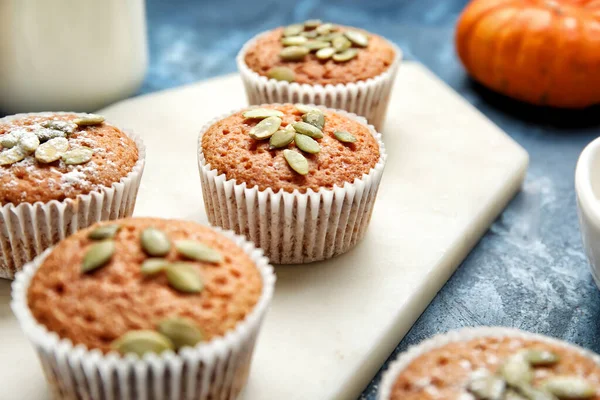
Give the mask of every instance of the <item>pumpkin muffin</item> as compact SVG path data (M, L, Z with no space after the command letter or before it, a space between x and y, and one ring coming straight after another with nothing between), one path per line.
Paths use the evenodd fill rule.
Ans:
M275 103L304 103L324 105L331 108L343 109L363 116L378 129L382 127L392 85L401 57L401 52L395 45L381 37L356 28L341 26L310 19L303 23L282 27L260 34L245 45L238 55L238 66L245 84L250 104Z
M379 399L384 400L431 400L435 399L514 400L525 400L600 399L600 359L598 355L561 341L512 329L498 328L476 328L453 332L430 339L400 356L383 378Z
M59 113L37 113L11 116L0 119L0 244L2 256L0 260L0 277L11 278L24 263L32 259L42 251L72 233L97 221L128 216L132 214L144 164L144 148L140 139L104 121L104 117L91 114Z
M326 259L347 252L364 236L370 219L386 157L385 149L378 133L361 118L347 112L299 104L270 105L240 110L215 120L203 128L199 140L199 165L206 211L211 223L245 235L263 249L272 262L281 264L304 263Z
M221 398L224 393L238 394L247 379L252 351L260 323L273 290L274 275L266 259L250 244L240 237L191 222L146 218L129 218L98 224L74 234L28 265L15 284L13 309L34 344L46 343L53 334L58 336L41 356L47 377L57 398L73 397L94 398L85 387L71 386L68 375L85 371L86 376L99 380L99 385L110 387L110 371L120 373L136 371L135 382L119 382L117 390L121 392L147 386L148 395L132 392L132 399L145 398L153 392L170 399L197 398L206 391L214 391L215 398ZM69 365L70 371L57 368L65 357L72 363L78 359L82 365ZM163 371L151 377L140 374L139 370L156 371L156 365L162 365ZM194 388L179 387L179 381L193 380ZM94 367L105 372L99 377L94 377ZM85 349L83 356L78 355L78 348ZM92 362L93 368L83 366L85 362ZM160 389L156 389L156 380L160 380ZM37 328L30 330L26 328L32 324ZM220 379L229 374L226 383Z

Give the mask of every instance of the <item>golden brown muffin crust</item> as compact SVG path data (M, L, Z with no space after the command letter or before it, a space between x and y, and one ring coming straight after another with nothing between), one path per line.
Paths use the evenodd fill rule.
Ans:
M245 182L249 188L256 186L261 190L271 189L276 192L282 189L290 193L297 189L303 193L309 188L317 192L320 188L332 189L334 185L343 186L346 181L350 183L368 173L379 161L380 156L378 143L366 126L339 114L331 112L325 112L324 138L316 140L322 148L319 154L302 153L309 162L309 173L305 176L300 175L292 170L283 156L283 148L270 150L269 140L257 141L247 134L261 120L253 119L245 119L243 110L213 124L202 136L202 149L206 162L221 174L225 174L228 179L235 179L238 184ZM282 127L302 120L302 114L292 105L277 105L260 106L284 112ZM346 131L358 138L355 143L349 144L340 142L332 135L337 131ZM297 150L293 142L285 148Z
M283 26L260 37L247 51L244 58L246 65L252 70L262 76L267 76L267 72L273 67L282 66L292 69L295 74L295 82L303 84L319 84L323 85L330 84L335 85L367 80L383 73L392 65L396 56L394 49L386 40L379 36L369 33L369 45L365 48L361 48L356 57L349 61L341 63L331 60L323 61L318 59L313 52L305 57L303 61L284 61L278 55L284 47L280 42L283 35ZM340 27L344 29L355 29L353 28Z
M21 203L48 202L52 200L60 201L107 187L119 181L129 173L140 157L134 141L119 129L107 123L101 125L81 127L68 137L70 149L85 146L95 149L92 161L79 165L67 165L61 160L47 164L40 163L31 155L16 163L0 167L0 205L11 203L17 205ZM46 113L35 116L29 116L14 120L0 119L0 137L18 129L37 130L42 122L50 120L70 121L79 117L74 114L59 114Z
M488 338L476 338L469 341L452 343L425 353L414 360L399 375L392 389L391 400L458 400L466 393L465 388L474 371L481 369L487 370L494 373L506 359L524 349L550 350L560 356L560 361L554 365L543 367L535 367L534 385L552 376L559 375L575 375L586 379L590 383L600 389L600 367L590 359L585 357L573 350L562 346L533 339L514 338L509 337L501 338ZM598 394L592 399L599 400Z
M248 255L231 241L210 228L192 222L145 218L128 218L107 223L121 225L121 229L116 236L116 252L109 264L87 275L80 272L83 255L92 242L87 237L89 231L99 225L80 231L58 244L42 264L32 279L28 292L28 304L35 319L62 338L68 338L74 343L108 352L112 341L129 331L141 329L155 329L155 324L163 318L179 316L196 321L206 340L223 335L251 312L260 297L262 286L260 273ZM140 265L147 257L141 248L139 239L141 231L150 226L163 230L171 240L186 239L197 240L221 252L225 258L224 262L218 265L194 262L201 274L205 287L200 293L186 294L171 288L164 273L144 278L140 271ZM166 258L171 261L183 260L173 247Z

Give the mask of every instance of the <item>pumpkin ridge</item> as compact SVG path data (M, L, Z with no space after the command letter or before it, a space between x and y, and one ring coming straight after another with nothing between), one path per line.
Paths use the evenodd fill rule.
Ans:
M519 66L523 61L523 49L526 43L527 35L529 32L527 28L528 26L528 19L521 11L518 15L514 22L519 25L513 26L513 30L518 33L516 36L517 40L514 53L517 56L512 60L513 68ZM500 92L506 95L512 95L513 89L510 84L510 80L505 76L502 78L507 82L504 88L501 81L498 87ZM531 5L526 8L527 11L533 7Z
M465 9L459 18L458 27L455 40L458 56L463 60L464 65L469 65L470 61L468 55L469 43L465 43L471 35L481 20L490 14L506 6L511 3L515 3L515 0L499 0L494 4L486 4L486 6L479 9Z
M493 80L499 83L500 88L504 85L505 78L503 73L499 72L503 69L498 65L506 58L505 53L502 48L506 41L507 37L504 37L504 40L498 40L493 43L494 48L492 54L494 54L494 57L491 62L492 66L491 71ZM498 28L498 34L501 38L504 31L510 28L511 32L514 28L515 22L519 21L519 14L517 8L512 9L516 11L512 18L508 19L503 25ZM520 47L523 39L521 34L518 46Z
M539 99L539 103L542 105L546 105L550 101L554 94L553 89L555 83L553 78L557 72L563 60L559 57L553 57L550 65L548 68L544 83L543 88L542 94ZM553 37L555 47L555 54L564 54L563 51L567 46L567 42L565 36L560 34L560 32L554 32Z
M555 55L564 54L561 50L564 48L564 42L556 28L553 29L547 29L545 40L542 45L538 45L537 53L547 53L548 48L553 49L553 56L541 67L544 69L544 73L540 74L540 92L537 99L529 100L541 105L546 105L554 96L555 71L557 67L563 60ZM551 20L549 24L552 28L553 25L562 24L567 17L563 14L553 14L550 15Z

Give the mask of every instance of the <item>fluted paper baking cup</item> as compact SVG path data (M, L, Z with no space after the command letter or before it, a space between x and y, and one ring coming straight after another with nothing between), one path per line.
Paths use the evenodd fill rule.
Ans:
M415 346L411 347L405 352L401 354L397 360L392 363L384 374L380 386L378 394L378 400L390 400L394 384L401 373L416 359L422 355L451 343L460 342L464 342L475 339L488 337L493 338L516 338L534 340L562 347L570 350L590 359L595 363L600 366L600 356L593 352L572 344L557 339L512 328L496 327L476 327L474 328L465 328L448 332L444 334L437 335Z
M247 187L245 182L238 183L235 179L228 179L206 162L202 149L202 136L216 122L244 109L239 109L214 119L205 125L200 132L198 144L198 160L205 208L208 219L212 225L219 226L245 236L263 250L274 264L297 264L323 260L345 253L356 245L363 237L368 227L387 156L380 134L362 117L340 110L335 110L318 107L324 110L337 113L367 126L379 146L380 157L376 164L369 172L351 182L347 182L341 187L335 185L333 189L322 188L315 192L309 188L305 194L295 190L290 193L282 189L276 192L269 188L261 191L257 186Z
M263 253L242 237L231 232L213 228L236 243L250 256L260 273L262 280L262 293L253 310L231 330L223 336L193 347L184 348L177 353L170 351L159 354L147 354L142 358L132 355L122 356L114 352L104 354L98 350L91 350L82 345L74 345L69 339L62 339L55 333L49 331L35 320L27 304L27 291L33 276L50 251L48 250L27 265L17 275L12 285L12 309L26 335L37 351L54 399L117 400L188 400L235 399L247 381L254 346L260 327L273 295L275 276L272 268Z
M136 144L139 158L129 173L110 187L105 187L61 201L53 200L49 202L23 203L16 205L11 203L0 205L0 278L11 279L21 267L48 248L76 231L87 227L99 221L110 220L131 216L134 210L137 195L145 163L145 147L141 138L133 132L124 131ZM0 121L23 118L32 115L43 115L47 113L29 113L6 117ZM75 113L48 113L54 115L68 114L85 115Z
M380 131L383 127L393 85L402 57L402 51L394 44L388 41L388 44L395 50L395 59L388 69L378 76L364 80L343 84L309 85L271 79L261 75L249 68L245 61L246 52L263 36L271 32L267 31L259 34L245 44L238 54L236 60L250 105L256 105L270 103L298 103L322 105L329 108L344 110L365 117L369 123Z

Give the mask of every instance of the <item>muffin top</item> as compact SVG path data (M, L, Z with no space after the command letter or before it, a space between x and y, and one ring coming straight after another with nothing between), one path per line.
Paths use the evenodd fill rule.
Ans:
M288 192L299 191L303 193L310 189L317 191L321 188L331 189L336 185L340 187L370 172L380 159L379 145L369 128L355 120L337 113L308 106L287 104L263 106L238 112L211 125L201 138L202 152L206 163L230 180L235 178L237 185L245 182L248 188L256 186L261 190L269 188L276 192L282 189Z
M200 332L201 339L206 341L222 336L250 313L261 295L262 283L260 272L249 256L231 240L209 228L192 222L145 218L129 218L96 225L76 233L58 244L45 259L33 277L27 293L28 305L35 319L62 338L68 338L74 343L107 352L122 345L123 339L139 333L156 334L165 321L184 321L188 328ZM113 253L109 258L111 246Z
M119 129L105 122L103 117L95 115L42 113L19 117L7 117L0 120L0 204L46 202L53 200L60 201L93 191L103 187L109 187L129 173L139 158L138 151L134 141Z
M318 21L308 21L303 24L299 24L278 28L259 37L246 51L244 61L249 68L260 75L279 80L285 80L302 84L344 84L366 80L384 73L393 63L396 57L395 49L382 37L353 28L329 24L322 24Z
M391 400L476 399L507 399L511 400L527 399L552 400L568 398L587 399L600 399L600 366L574 349L540 340L511 337L485 337L462 342L454 342L420 355L401 372L393 386ZM565 392L570 392L572 397L565 396ZM548 391L554 395L548 397Z

